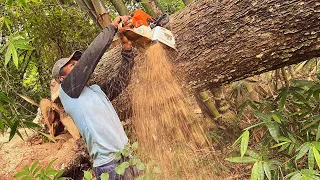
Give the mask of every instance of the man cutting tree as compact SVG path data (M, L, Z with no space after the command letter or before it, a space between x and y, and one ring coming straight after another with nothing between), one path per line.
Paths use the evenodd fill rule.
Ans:
M121 54L123 58L117 76L111 77L104 83L98 85L86 86L91 75L102 56L110 45L117 31L121 32L118 26L121 21L125 25L129 23L130 16L117 16L111 24L106 27L93 41L88 48L83 54L79 51L75 51L69 58L63 58L57 61L54 66L52 72L53 78L60 83L59 94L60 99L65 110L73 119L88 147L89 153L93 159L93 165L95 174L98 180L102 173L109 173L111 179L119 179L119 177L115 172L115 168L120 164L115 159L115 153L122 150L128 142L128 140L118 116L110 101L117 97L127 85L130 78L130 72L134 63L134 55L132 51L131 42L124 36L120 34L122 45Z

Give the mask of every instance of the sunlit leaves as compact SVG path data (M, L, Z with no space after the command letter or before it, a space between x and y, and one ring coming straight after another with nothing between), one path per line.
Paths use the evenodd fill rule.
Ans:
M24 166L23 170L13 175L15 176L12 177L25 180L26 179L48 179L59 180L63 180L67 179L60 176L63 174L64 170L58 170L51 168L52 165L55 160L53 160L45 167L43 167L39 165L39 161L35 161L31 166L32 167L26 166L28 165Z
M33 47L29 45L30 39L26 38L23 37L18 34L14 34L14 35L9 36L8 40L4 47L0 50L0 54L4 52L6 47L7 47L5 54L5 59L4 64L7 65L12 58L14 64L18 69L19 61L18 54L17 50L31 50L35 49Z

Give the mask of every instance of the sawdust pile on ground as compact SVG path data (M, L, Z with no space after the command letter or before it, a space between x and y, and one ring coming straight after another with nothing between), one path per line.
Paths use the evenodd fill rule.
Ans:
M43 142L42 139L36 139L29 142L27 138L34 136L33 132L27 129L26 130L20 129L22 135L26 141L22 140L18 135L14 136L10 142L7 142L9 138L9 133L4 133L4 136L0 135L0 180L14 180L13 175L18 172L22 171L25 165L31 166L35 161L40 160L39 164L44 167L48 165L50 161L56 159L52 166L53 168L58 169L63 169L68 166L68 163L73 163L76 156L75 146L77 148L76 141L71 136L66 134L59 136L64 138L56 141L58 141L57 143L53 143ZM29 137L27 135L25 132L28 132Z
M138 80L136 85L134 86L132 94L133 98L133 123L136 135L140 145L140 155L145 157L150 156L145 159L154 159L159 165L162 171L161 176L166 179L197 179L201 178L208 179L212 175L211 171L204 167L203 159L209 158L202 155L204 154L209 155L208 141L203 130L197 121L193 117L183 100L183 94L179 85L172 74L172 68L167 57L166 50L158 43L149 47L146 51L146 58L136 75Z

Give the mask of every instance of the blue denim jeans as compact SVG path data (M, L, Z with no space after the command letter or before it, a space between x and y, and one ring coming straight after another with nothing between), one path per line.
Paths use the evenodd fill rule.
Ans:
M116 160L112 160L112 161L108 163L94 168L94 172L97 180L101 180L100 178L101 174L106 173L110 174L109 175L109 180L118 180L120 179L120 175L119 175L115 172L115 168L120 164L120 161L117 162Z

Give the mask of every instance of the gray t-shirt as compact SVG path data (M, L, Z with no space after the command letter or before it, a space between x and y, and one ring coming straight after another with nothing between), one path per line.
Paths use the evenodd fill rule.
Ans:
M80 98L72 98L67 95L60 86L59 92L59 96L65 110L73 119L80 133L84 139L88 147L89 153L92 157L94 161L93 163L93 167L97 167L105 164L109 162L115 158L115 152L121 151L128 142L128 139L118 116L111 103L108 98L98 85L93 85L89 87L84 87L79 97Z

